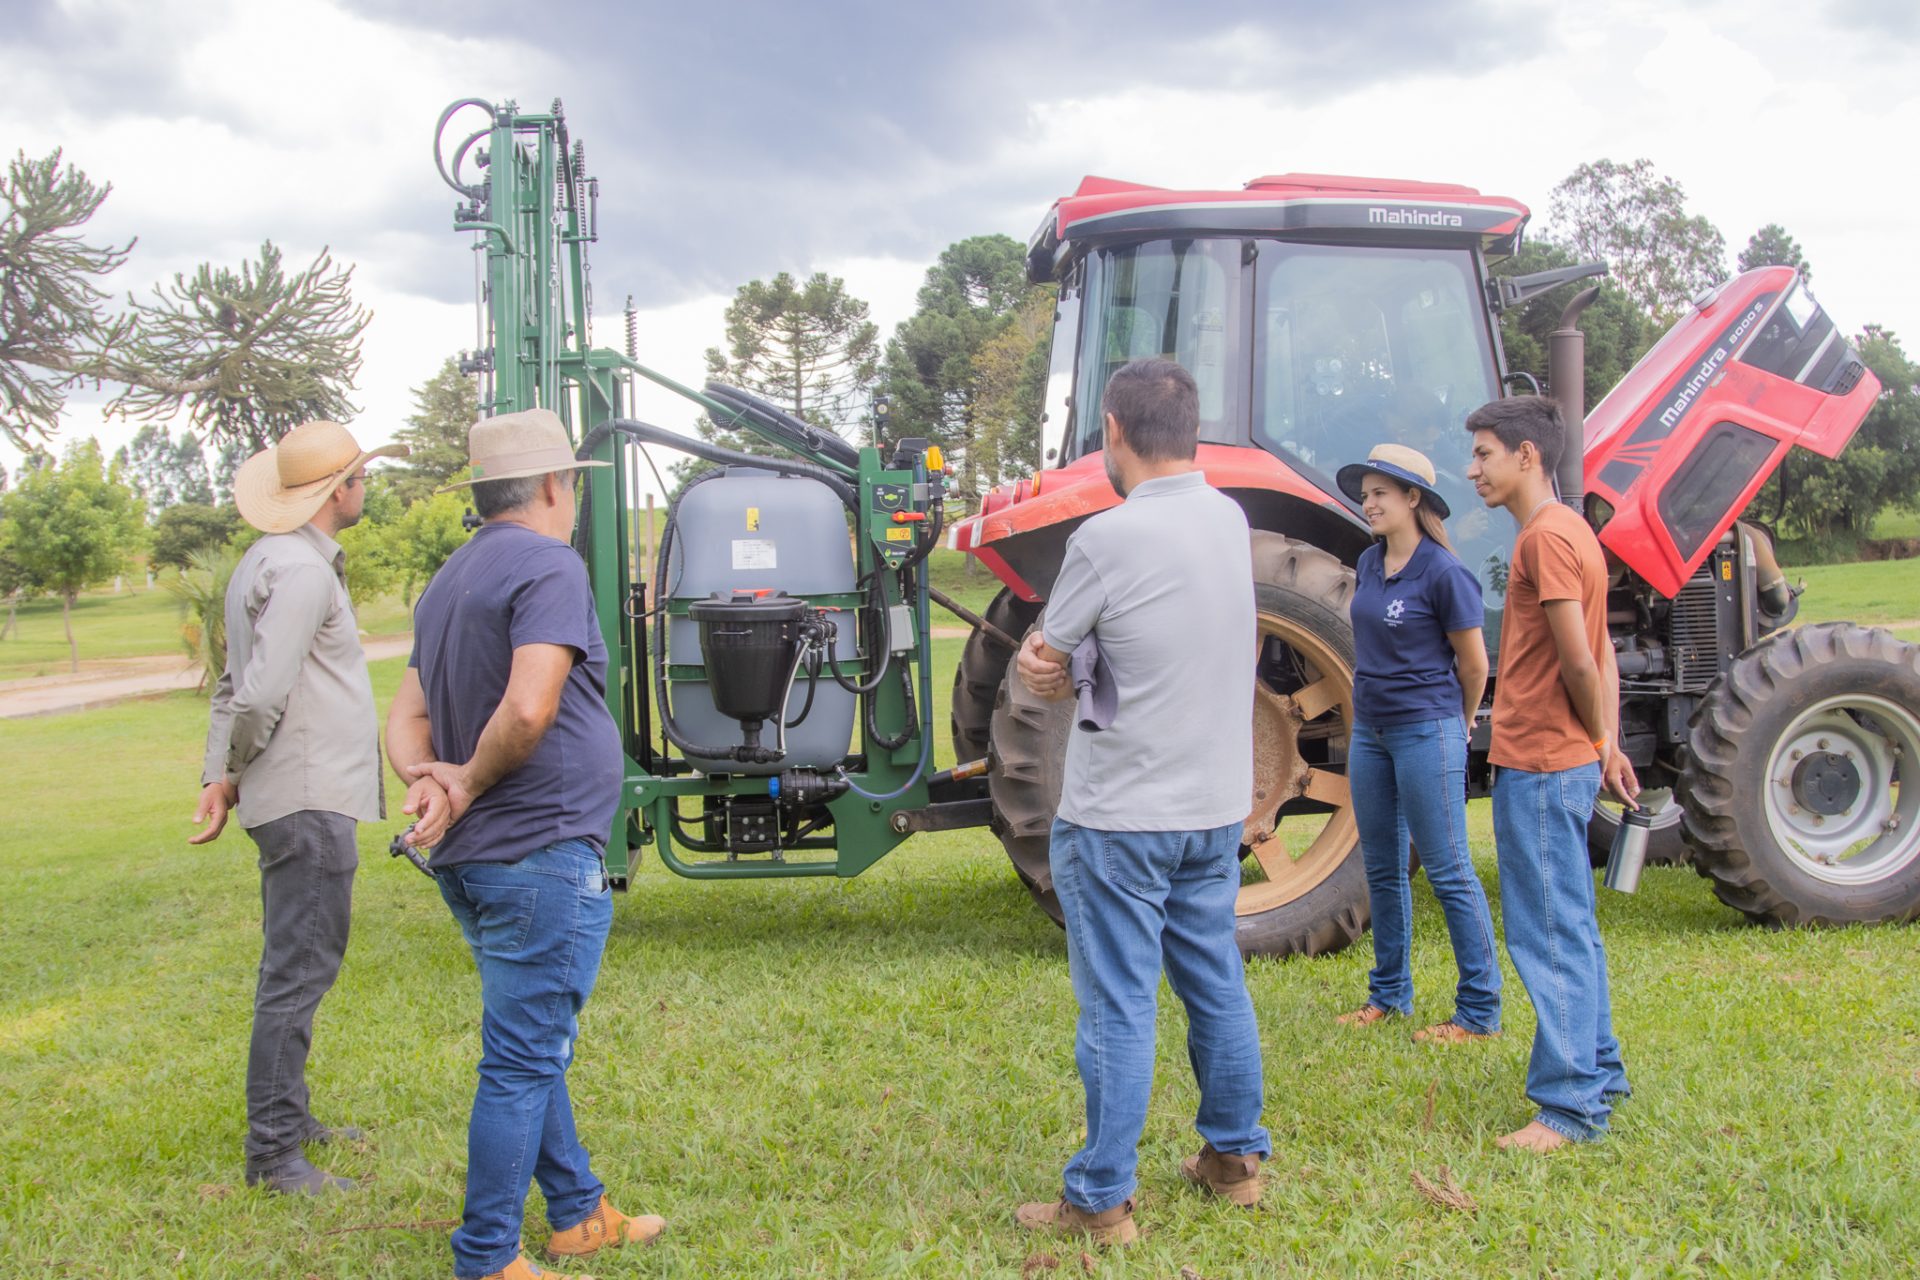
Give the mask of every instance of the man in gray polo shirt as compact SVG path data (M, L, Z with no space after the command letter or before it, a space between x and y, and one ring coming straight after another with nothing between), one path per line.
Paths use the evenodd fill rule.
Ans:
M1195 1125L1206 1144L1181 1167L1186 1179L1241 1206L1257 1203L1270 1139L1260 1122L1262 1083L1259 1041L1234 934L1240 836L1252 795L1252 698L1257 639L1248 526L1238 505L1209 486L1197 468L1198 398L1193 376L1171 360L1136 360L1113 374L1104 395L1106 469L1124 503L1090 519L1071 535L1041 625L1022 644L1017 669L1030 690L1049 699L1070 695L1069 656L1091 636L1114 685L1112 722L1097 731L1077 722L1069 739L1062 795L1051 834L1050 867L1065 921L1071 978L1080 1009L1075 1055L1086 1094L1086 1143L1066 1166L1060 1200L1023 1205L1016 1216L1028 1228L1086 1234L1105 1244L1133 1240L1132 1195L1154 1064L1156 997L1161 968L1189 1013L1189 1057L1202 1093Z

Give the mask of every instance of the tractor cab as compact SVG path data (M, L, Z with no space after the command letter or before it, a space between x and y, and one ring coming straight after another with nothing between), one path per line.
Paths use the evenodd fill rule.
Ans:
M1369 537L1363 522L1333 481L1335 472L1385 441L1406 444L1430 456L1453 514L1448 527L1464 560L1480 574L1493 611L1503 595L1502 551L1509 531L1496 529L1465 478L1471 442L1462 426L1469 412L1500 394L1501 359L1488 297L1488 266L1515 251L1528 210L1517 202L1461 186L1290 174L1256 179L1238 192L1180 192L1091 178L1052 208L1029 244L1029 278L1059 284L1045 430L1059 478L1045 472L1027 491L1047 492L1068 484L1105 485L1099 468L1074 466L1102 449L1102 390L1113 371L1134 358L1163 355L1190 370L1199 385L1202 446L1261 450L1270 459L1265 480L1250 481L1245 458L1214 482L1267 515L1267 526L1309 537L1350 559ZM1220 450L1203 449L1202 466L1218 458Z

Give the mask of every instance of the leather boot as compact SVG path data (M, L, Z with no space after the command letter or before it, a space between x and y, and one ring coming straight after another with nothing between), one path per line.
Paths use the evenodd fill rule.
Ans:
M1090 1213L1063 1198L1055 1202L1034 1202L1021 1205L1016 1211L1016 1221L1026 1229L1090 1237L1094 1243L1104 1245L1132 1243L1138 1236L1138 1229L1132 1216L1134 1201L1130 1198L1121 1204L1098 1213Z
M588 1257L606 1248L618 1248L628 1244L649 1245L659 1238L665 1227L665 1220L657 1215L627 1216L615 1209L604 1195L593 1212L580 1222L566 1229L554 1232L543 1251L548 1261L565 1261Z
M1186 1179L1237 1205L1250 1207L1258 1203L1264 1188L1259 1156L1220 1153L1207 1143L1198 1154L1183 1161L1180 1171Z

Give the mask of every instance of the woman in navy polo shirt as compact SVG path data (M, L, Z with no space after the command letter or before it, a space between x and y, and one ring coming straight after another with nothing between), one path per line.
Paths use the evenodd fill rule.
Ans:
M1351 613L1356 645L1354 720L1347 770L1369 886L1375 956L1366 1003L1338 1021L1360 1026L1412 1013L1410 838L1446 918L1460 975L1452 1018L1415 1033L1415 1040L1457 1042L1492 1036L1499 1028L1501 982L1487 898L1470 859L1465 823L1465 771L1468 730L1485 688L1489 667L1482 637L1483 605L1478 581L1453 553L1442 522L1448 514L1429 459L1411 448L1383 443L1366 461L1339 469L1339 487L1357 502L1379 541L1360 556Z

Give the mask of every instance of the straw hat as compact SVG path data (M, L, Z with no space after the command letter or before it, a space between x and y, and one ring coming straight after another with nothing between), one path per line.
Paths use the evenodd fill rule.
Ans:
M251 457L236 473L233 487L235 504L245 521L266 533L287 533L310 521L342 481L373 457L406 457L409 451L405 445L389 445L364 452L343 425L316 419L291 428L277 444Z
M440 493L481 482L519 478L590 467L612 466L610 462L577 460L564 424L554 412L543 407L479 420L469 430L470 478L444 486Z
M1346 495L1357 503L1362 501L1362 484L1369 473L1384 475L1423 494L1426 501L1443 520L1450 515L1449 507L1436 489L1436 473L1431 461L1421 452L1400 444L1382 443L1372 449L1366 462L1349 464L1340 468L1336 476L1337 484Z

